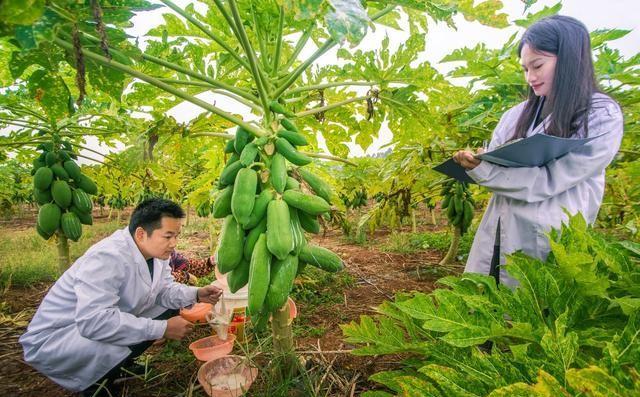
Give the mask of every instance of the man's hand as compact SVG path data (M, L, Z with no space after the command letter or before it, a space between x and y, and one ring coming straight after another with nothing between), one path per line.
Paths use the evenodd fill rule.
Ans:
M167 326L163 337L168 339L181 340L191 332L193 328L193 324L186 320L180 316L176 316L167 320Z
M480 164L481 160L474 157L473 151L460 150L453 156L453 160L467 170L472 170ZM478 149L478 153L482 153L483 151L482 149Z
M198 289L197 294L199 302L211 303L215 305L218 301L223 291L219 288L215 286L211 285L206 286Z

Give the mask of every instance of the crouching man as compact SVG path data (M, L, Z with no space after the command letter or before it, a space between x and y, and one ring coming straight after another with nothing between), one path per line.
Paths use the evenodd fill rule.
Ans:
M121 367L127 367L158 338L183 339L192 329L192 324L177 315L179 308L188 306L198 301L216 304L222 291L214 286L199 288L188 286L174 282L168 262L177 240L185 214L178 204L165 199L150 199L140 204L132 213L129 225L94 245L61 276L46 295L24 335L20 338L26 362L64 388L90 396L100 389L108 388L119 374Z

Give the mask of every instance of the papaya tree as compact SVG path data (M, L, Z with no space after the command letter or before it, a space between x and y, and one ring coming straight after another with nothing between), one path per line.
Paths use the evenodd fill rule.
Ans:
M445 266L453 262L456 257L461 237L469 230L473 219L474 205L475 203L471 193L468 188L468 184L450 179L443 185L442 192L443 200L441 206L442 210L446 212L447 218L449 223L453 229L453 235L451 243L447 253L438 265Z
M3 97L0 112L0 126L12 130L0 140L3 149L19 158L32 159L31 174L33 178L30 194L36 204L40 206L36 228L39 235L48 241L55 234L59 253L58 260L60 271L64 271L70 264L68 240L78 241L82 234L82 225L92 225L92 201L89 195L97 194L97 187L93 180L85 174L76 161L82 156L96 162L93 157L79 153L80 150L96 152L83 144L87 135L114 134L104 127L98 128L101 116L96 116L88 112L69 114L66 109L62 110L49 102L44 100L47 94L42 94L40 100L32 101L24 88L16 87L14 91ZM87 121L97 117L93 124L88 125Z
M428 18L452 24L455 13L485 23L506 26L506 15L494 13L501 7L500 1L489 0L476 7L469 1L452 1L444 8L436 2L393 1L389 2L329 1L309 2L256 0L248 2L215 0L202 2L208 7L202 14L192 4L183 9L169 0L160 0L172 12L165 15L165 24L151 30L146 36L158 38L149 42L144 52L130 42L122 30L135 11L143 11L156 7L145 1L92 1L88 4L67 0L52 0L9 25L7 31L14 28L17 54L49 50L68 61L76 69L78 82L86 80L94 87L118 98L126 85L130 89L157 93L193 103L223 121L213 133L226 135L228 159L216 182L219 190L213 215L225 218L220 240L219 265L236 287L246 281L249 285L249 310L259 324L271 314L275 350L289 356L293 345L286 301L298 268L308 263L333 272L343 267L339 257L327 250L307 244L303 230L317 231L317 216L330 210L333 197L325 182L306 169L315 157L341 161L348 151L342 142L349 140L354 131L359 131L356 141L365 146L388 119L393 129L429 130L421 115L427 104L418 98L421 89L433 76L433 69L422 64L412 68L409 63L423 48ZM346 48L338 49L338 56L349 61L344 67L314 65L323 55L341 43L358 44L375 23L397 27L402 16L408 17L411 34L406 51L390 56L387 39L382 50L371 57L359 51L354 58ZM195 95L210 92L232 99L249 117L228 111ZM332 154L319 153L321 136ZM300 57L306 47L315 47L310 57ZM86 92L79 88L76 101L81 102ZM351 88L364 88L362 94Z

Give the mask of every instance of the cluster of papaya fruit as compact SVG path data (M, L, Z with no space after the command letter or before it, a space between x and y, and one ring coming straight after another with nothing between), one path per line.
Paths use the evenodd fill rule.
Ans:
M346 207L355 209L366 205L368 201L368 196L365 188L361 188L360 190L353 191L347 194L340 193L341 199Z
M36 148L42 153L34 160L32 172L34 185L34 199L40 207L37 219L36 229L39 235L47 240L57 231L61 231L69 240L78 241L82 234L82 224L92 225L92 202L90 196L97 193L97 186L91 179L82 173L78 165L74 160L78 158L73 152L69 141L59 141L43 143Z
M446 210L447 217L449 221L454 227L458 227L461 231L461 235L464 235L470 226L473 219L474 201L471 193L468 188L468 184L464 182L457 182L453 178L444 183L441 193L444 197L442 204L442 211Z
M332 191L329 185L319 177L303 167L311 162L311 158L296 149L309 143L289 119L283 118L278 122L282 127L276 132L256 139L242 127L238 127L234 139L229 141L225 149L230 156L220 176L218 184L219 192L213 204L212 216L224 219L217 250L217 265L220 272L227 275L227 282L232 293L248 284L248 309L251 316L267 315L281 308L286 302L296 276L308 263L329 272L337 272L345 266L339 256L327 249L307 243L305 232L320 233L319 216L330 211Z

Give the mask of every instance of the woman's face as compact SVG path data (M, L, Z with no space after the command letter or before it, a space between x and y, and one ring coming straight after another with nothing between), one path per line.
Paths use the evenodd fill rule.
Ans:
M557 56L553 54L536 50L531 47L527 44L522 47L521 54L521 63L525 74L525 78L527 82L532 88L536 96L549 96L552 91L556 65Z

